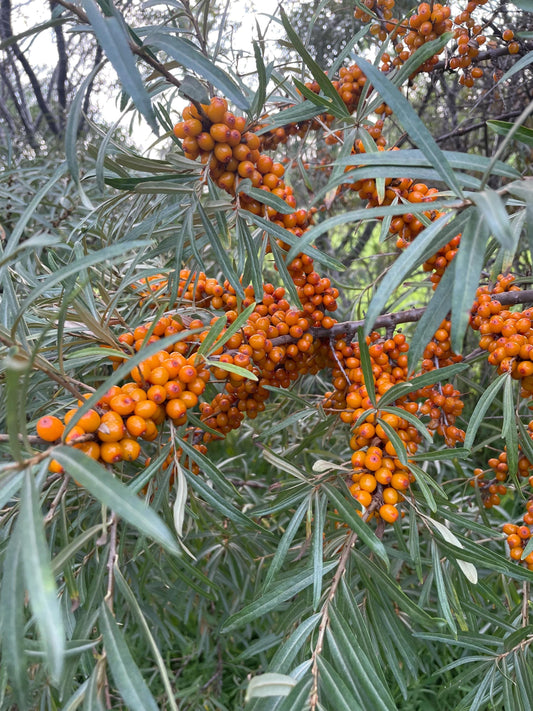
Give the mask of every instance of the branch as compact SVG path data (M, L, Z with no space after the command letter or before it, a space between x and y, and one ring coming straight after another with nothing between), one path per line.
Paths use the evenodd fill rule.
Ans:
M55 135L59 135L59 130L52 114L46 102L42 93L40 84L34 72L24 54L20 49L16 41L10 47L10 49L21 64L29 80L39 107L51 131ZM11 23L11 0L1 0L0 29L0 36L5 40L13 37L13 33Z
M383 315L378 317L373 325L373 329L382 328L392 328L400 323L416 322L421 319L427 307L420 307ZM365 319L357 321L349 321L336 323L332 328L328 329L321 327L310 327L309 332L316 338L336 338L337 336L350 335L354 337L358 328L365 325ZM493 294L492 298L507 306L522 304L533 303L533 290L526 290L506 292L499 294ZM271 339L272 346L294 343L298 340L289 335L285 335Z
M181 82L169 72L163 64L152 57L143 47L139 45L130 38L128 38L128 43L130 48L133 53L141 58L144 62L148 64L161 75L171 84L177 87L181 87ZM85 12L74 4L65 0L54 0L59 4L74 14L82 23L90 25L90 22Z
M57 92L58 102L61 109L60 122L62 128L65 122L66 106L66 86L68 67L68 58L62 26L58 25L54 27L58 54L57 77ZM52 11L57 4L56 0L50 0L50 7Z

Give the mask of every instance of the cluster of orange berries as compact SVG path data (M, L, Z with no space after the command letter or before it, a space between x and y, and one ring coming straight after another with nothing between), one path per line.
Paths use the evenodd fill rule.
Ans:
M296 208L296 201L291 187L281 180L286 170L281 162L274 162L269 155L261 152L262 140L255 132L246 130L246 119L229 111L226 99L214 97L209 104L200 105L200 111L193 103L183 110L183 120L175 125L174 134L181 140L186 157L193 160L198 158L208 166L210 176L218 186L233 196L237 196L240 206L253 214L262 215L300 235L312 218L312 214L306 210L299 210L289 214L281 214L275 209L239 190L239 183L246 179L250 180L252 187L272 194L286 202L289 207Z
M403 493L416 478L399 458L394 445L387 432L388 427L392 428L401 440L408 456L415 454L421 439L420 432L406 419L393 412L375 410L364 380L358 343L350 343L342 338L336 341L330 357L334 390L325 393L323 406L326 412L339 413L341 420L353 427L350 446L353 451L351 462L353 469L350 488L352 495L366 508L372 505L370 517L375 516L391 523L400 515L395 505L403 500ZM442 435L447 445L452 446L464 439L464 431L454 425L464 406L459 392L449 383L442 386L426 386L394 401L393 405L412 415L429 416L428 429ZM398 333L391 338L384 339L374 332L367 339L374 381L375 397L378 408L381 397L394 385L408 380L407 354L409 347L404 334ZM456 362L462 358L451 351L449 340L449 321L444 321L424 353L423 372Z
M505 450L499 453L498 457L493 457L488 460L488 465L490 470L484 471L483 469L477 468L473 470L474 478L469 482L472 487L478 486L485 508L491 508L500 504L500 497L507 493L507 487L505 486L508 476L507 452ZM521 454L518 460L518 475L523 478L527 478L530 476L531 464L525 455ZM533 422L529 422L529 430L532 437L533 435ZM492 469L493 477L487 481L486 476Z
M420 3L408 20L402 21L393 17L394 0L363 0L363 5L367 8L368 12L357 6L354 17L364 23L372 21L369 31L382 42L386 41L388 35L399 39L394 46L395 57L385 52L381 58L381 71L386 72L405 63L414 52L428 42L436 39L445 33L453 30L453 36L456 41L454 52L448 62L449 69L461 71L459 83L469 88L474 85L475 80L483 76L483 69L479 66L472 66L479 54L479 48L488 41L484 32L486 27L474 19L473 15L479 6L486 4L487 0L470 0L462 11L452 18L450 6L425 2ZM506 43L509 54L517 54L520 48L512 30L506 28L501 34L501 39ZM430 72L438 62L438 53L426 60L416 72Z
M509 552L511 559L518 562L523 561L529 570L533 570L533 551L528 554L525 558L522 558L525 548L532 534L529 525L523 525L519 526L511 523L506 523L503 527L503 532L506 536L507 543L509 547ZM527 502L527 513L523 516L533 520L533 499Z
M533 393L533 309L526 309L522 311L509 311L498 301L492 298L493 294L520 290L513 284L514 276L500 274L494 287L482 286L477 291L476 301L472 310L471 324L474 329L479 330L481 338L479 344L482 349L489 352L488 362L497 367L499 373L510 372L512 379L520 380L521 386L520 396L529 398Z

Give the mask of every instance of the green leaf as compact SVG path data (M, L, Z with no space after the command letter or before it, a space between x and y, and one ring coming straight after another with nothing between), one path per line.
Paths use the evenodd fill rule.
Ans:
M455 375L470 367L467 363L459 363L441 368L436 368L433 370L413 378L406 382L402 382L398 383L384 393L379 400L379 407L382 409L389 404L411 392L418 390L428 385L450 379Z
M247 180L239 183L238 190L239 193L243 193L253 198L259 202L275 209L281 214L291 214L294 212L294 208L287 204L284 200L277 196L264 190L257 188L251 187L251 181Z
M249 681L246 691L245 700L246 704L253 698L261 697L282 696L287 696L297 683L295 679L287 675L276 673L268 672L254 677Z
M323 495L319 495L318 491L314 498L314 511L313 522L312 545L312 558L314 575L313 586L313 610L317 610L319 605L322 591L323 568L324 558L323 544L325 519L327 507L327 497Z
M377 399L375 389L375 383L369 350L364 333L363 328L359 326L358 331L358 340L360 355L361 365L364 381L368 396L373 406L377 407Z
M292 27L286 14L282 7L280 7L280 12L283 25L291 42L301 58L319 85L325 96L329 98L331 108L327 110L335 116L348 118L350 115L342 99L330 80L315 60L313 59L296 32Z
M342 271L346 268L340 261L318 250L311 247L307 244L301 244L302 238L297 238L293 233L286 229L257 215L250 214L250 217L255 224L263 229L269 234L292 246L295 250L294 256L300 252L307 254L313 258L318 263L324 266L337 271ZM290 251L287 256L287 260L289 259Z
M455 265L455 277L453 287L452 299L451 342L453 350L459 354L462 350L464 338L470 319L471 310L479 283L484 260L486 246L489 235L486 224L478 210L470 212L470 217L462 232L460 245L457 253L453 260Z
M267 572L264 583L265 590L269 587L276 574L282 566L303 518L309 507L309 497L306 497L302 502L292 517L282 536Z
M320 612L308 617L298 624L287 640L277 649L269 664L269 669L275 670L281 672L288 671L298 653L304 644L306 640L318 623L322 616Z
M138 621L140 627L153 653L167 696L168 703L172 711L178 711L178 707L175 700L175 692L172 687L164 661L158 646L151 632L148 624L142 610L133 593L117 564L114 565L114 573L117 586L120 590L126 601L127 605Z
M321 694L325 708L335 709L335 711L366 711L354 696L342 678L328 662L325 658L320 655L317 658L320 675L320 688L323 693ZM324 703L327 698L327 704Z
M520 487L520 483L517 476L518 466L518 435L516 421L516 410L514 402L514 381L507 372L507 377L505 381L503 397L503 418L502 435L505 439L507 456L508 471L518 490Z
M433 540L431 544L432 565L439 603L444 617L454 635L457 633L457 628L452 613L444 581L438 548Z
M241 110L248 111L250 107L249 102L233 79L228 76L225 72L214 64L210 59L200 52L194 44L182 38L163 34L156 31L149 34L149 45L158 49L162 50L179 63L203 77L221 91L223 95L235 104Z
M296 573L289 578L285 579L276 586L253 602L246 605L238 612L228 618L222 626L222 632L226 633L236 628L258 619L299 593L306 588L313 584L314 570L307 568ZM337 560L324 565L324 575L329 572L338 565Z
M244 514L232 504L228 502L217 492L203 481L201 477L193 474L185 470L186 476L190 484L204 500L223 515L236 523L243 525L248 529L252 528L264 532L264 529Z
M2 586L0 593L0 622L2 658L5 662L10 681L13 687L18 706L21 711L27 708L26 703L28 688L27 664L24 649L24 589L22 561L22 546L21 533L18 526L10 537L5 553L3 564Z
M381 282L369 305L365 322L365 333L369 334L377 318L381 313L397 287L419 266L460 232L466 222L468 211L464 211L448 224L452 216L448 214L442 216L425 228L415 240L397 258ZM400 206L404 211L406 206Z
M223 272L228 279L238 296L244 299L245 297L242 285L229 259L227 249L223 247L218 234L200 202L196 202L196 208L199 214L208 240L212 248L217 261L221 267Z
M152 106L150 97L144 86L143 80L137 67L135 57L129 45L130 41L122 23L116 16L102 16L94 0L83 0L83 5L98 41L102 47L121 81L123 87L154 132L158 134L158 126Z
M476 435L479 428L483 422L485 414L502 386L507 375L505 372L494 380L484 391L479 399L469 420L464 443L464 447L469 450L471 449Z
M252 116L257 116L262 113L266 97L266 90L268 82L267 73L260 47L257 41L253 40L253 46L257 72L258 86L252 102L251 111Z
M103 635L106 654L115 684L127 707L133 711L158 711L158 706L143 678L139 669L136 664L113 615L104 601L100 608L99 621Z
M96 534L101 532L103 525L100 523L90 527L73 540L66 546L60 550L56 556L52 560L52 571L54 575L58 575L63 571L66 564L78 551L82 549L87 542L94 538Z
M329 644L337 646L339 653L337 657L340 661L342 657L353 672L354 680L367 702L367 707L377 711L396 711L396 706L389 690L376 673L372 661L368 656L363 648L359 643L357 636L350 634L351 628L349 623L333 605L330 609L331 628L327 630Z
M32 472L28 468L25 473L19 522L19 534L24 540L22 559L25 583L28 590L31 607L35 616L45 654L45 661L54 683L58 682L63 668L65 649L65 631L55 582L51 567L49 551L44 529L39 497Z
M495 120L488 120L487 125L496 133L505 136L511 131L514 126L514 124L510 122ZM514 139L533 147L533 130L521 126L514 134ZM515 70L519 62L517 62L509 71ZM529 62L533 61L533 52L531 52ZM521 58L525 59L526 57Z
M505 82L512 76L526 67L530 65L533 61L533 50L518 59L498 80L498 84ZM522 3L515 2L517 5L529 3L530 7L530 11L533 11L533 4L528 0L522 0ZM506 122L494 121L487 121L487 124L493 128L492 124L501 124Z
M357 64L380 95L380 100L384 101L393 109L395 116L400 124L421 150L444 181L458 196L462 196L462 190L447 159L442 150L435 141L411 104L385 75L376 67L359 56L357 60Z
M275 711L307 711L309 696L312 684L312 679L303 677L283 702Z
M417 325L413 336L408 354L408 359L409 369L412 371L416 366L423 354L425 348L434 335L436 330L435 326L440 324L447 315L449 311L455 280L455 259L447 268L439 283L431 300Z
M54 449L54 456L65 469L70 474L97 499L104 504L137 529L142 534L151 538L175 555L181 555L180 548L171 532L158 515L124 485L97 462L75 448L63 446Z
M475 193L468 193L468 197L472 199L479 209L479 213L482 217L492 234L500 243L504 249L512 249L515 241L510 222L505 206L499 194L495 191L485 187L485 190Z
M372 529L357 513L357 505L353 499L349 500L332 486L324 483L323 488L328 497L338 511L342 519L374 553L388 565L388 557L384 545L377 537Z
M238 366L232 363L228 363L219 361L215 361L205 360L205 367L210 368L217 367L221 369L241 376L249 380L258 381L258 377L251 371L241 366Z

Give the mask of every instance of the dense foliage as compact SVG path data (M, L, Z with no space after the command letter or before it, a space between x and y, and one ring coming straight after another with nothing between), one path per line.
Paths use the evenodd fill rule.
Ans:
M4 130L0 256L2 380L0 452L0 709L233 709L290 711L446 708L528 710L533 699L531 597L533 574L533 390L532 187L531 68L533 49L529 3L468 2L463 8L424 2L411 10L387 0L302 3L290 18L281 9L250 46L236 52L224 9L209 1L149 3L142 13L106 0L53 1L50 19L14 37L9 2L0 2L0 46L6 55L0 93ZM111 65L120 80L122 117L132 128L142 116L154 133L151 149L141 152L119 122L105 127L91 98ZM59 55L46 96L28 42L52 32ZM284 32L274 50L267 31ZM226 58L239 55L240 74Z

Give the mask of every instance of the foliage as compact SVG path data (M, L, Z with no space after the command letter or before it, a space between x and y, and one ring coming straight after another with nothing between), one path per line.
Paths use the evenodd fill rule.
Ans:
M451 32L438 32L411 54L393 50L390 3L356 3L355 35L330 58L312 59L317 36L298 32L282 10L275 18L292 58L279 67L270 59L264 35L249 49L250 67L242 77L221 61L225 14L208 2L147 3L157 15L126 16L109 0L85 0L80 5L56 1L53 26L92 39L120 78L122 107L127 117L142 115L153 129L158 156L130 145L116 125L80 132L89 88L103 68L99 59L65 101L61 151L40 151L25 114L8 125L17 138L2 152L0 269L2 366L0 500L0 709L228 709L267 710L344 709L528 709L533 695L530 670L532 551L530 398L533 391L531 289L532 203L530 98L532 47L529 15L508 6L476 5ZM130 376L147 391L143 367L167 346L187 358L177 399L189 392L185 412L161 414L153 435L128 433L128 452L88 455L110 405ZM215 140L222 96L244 128L219 166L227 139ZM453 60L467 35L488 37L488 48L456 68L440 54L446 45ZM254 325L275 302L286 330L259 334ZM425 114L431 96L448 97L435 108L453 124L443 133ZM312 7L314 27L335 27L331 13L344 2ZM392 462L395 485L382 484L374 457ZM461 146L453 141L481 130L491 139ZM475 101L484 113L468 116L456 108ZM493 64L496 84L472 71ZM78 429L93 412L98 416L97 429ZM228 177L235 146L246 153ZM16 47L3 22L3 47ZM27 31L26 38L49 30L50 24ZM222 409L224 396L238 392L239 397ZM276 188L266 190L265 175L274 175ZM424 16L423 3L410 18Z

